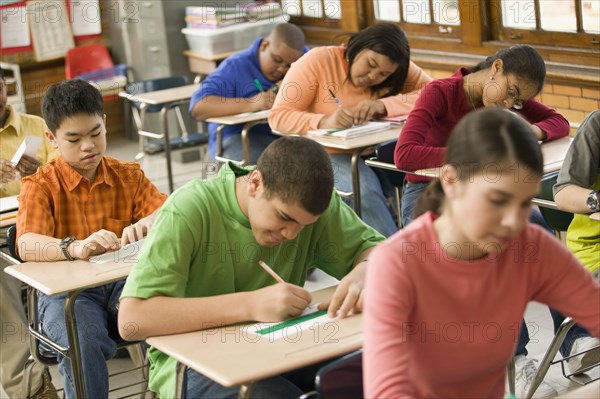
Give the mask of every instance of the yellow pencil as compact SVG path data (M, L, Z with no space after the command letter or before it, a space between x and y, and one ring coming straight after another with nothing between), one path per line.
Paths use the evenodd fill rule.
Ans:
M276 280L280 283L285 283L285 281L278 275L273 271L271 267L261 260L258 261L258 262L260 266Z

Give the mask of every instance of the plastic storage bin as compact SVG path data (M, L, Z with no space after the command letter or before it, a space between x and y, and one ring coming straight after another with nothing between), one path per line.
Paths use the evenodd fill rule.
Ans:
M226 53L241 50L249 47L257 38L267 36L277 24L287 22L286 16L279 16L276 18L241 23L217 29L201 29L183 28L182 32L186 37L190 50L195 53L208 56Z

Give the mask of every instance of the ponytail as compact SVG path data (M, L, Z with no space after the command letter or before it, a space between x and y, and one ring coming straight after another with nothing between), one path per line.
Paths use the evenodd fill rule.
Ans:
M445 194L442 187L440 179L436 179L428 185L423 193L418 197L414 210L414 218L415 218L429 211L431 211L440 216L445 197Z

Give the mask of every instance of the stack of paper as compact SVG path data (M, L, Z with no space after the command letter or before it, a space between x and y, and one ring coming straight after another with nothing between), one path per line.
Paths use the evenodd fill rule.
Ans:
M324 129L312 130L308 132L308 135L314 137L327 137L343 139L351 139L364 136L373 133L385 130L391 126L390 122L369 122L364 125L355 126L345 129Z

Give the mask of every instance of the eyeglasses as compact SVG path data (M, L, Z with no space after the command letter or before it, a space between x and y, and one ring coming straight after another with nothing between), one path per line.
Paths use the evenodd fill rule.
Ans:
M518 88L508 87L507 91L507 95L513 102L512 108L519 110L523 108L523 105L524 101L518 98L519 94Z

